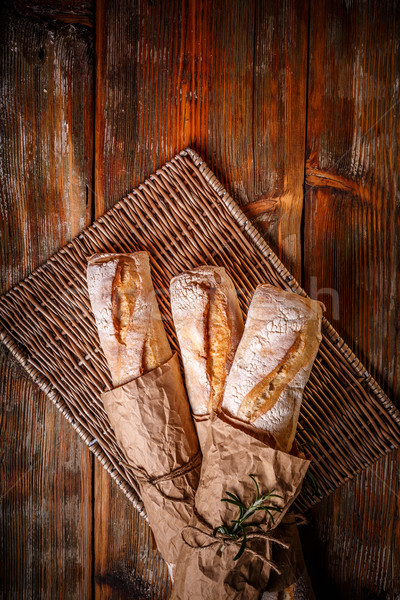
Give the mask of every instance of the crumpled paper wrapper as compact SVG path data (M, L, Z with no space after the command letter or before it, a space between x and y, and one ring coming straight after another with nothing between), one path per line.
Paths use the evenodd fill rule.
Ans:
M181 532L184 541L175 572L175 582L172 594L172 600L213 600L217 598L251 600L260 598L264 590L282 590L296 581L305 569L296 525L293 516L285 514L300 491L302 482L309 465L309 461L277 450L266 443L259 432L245 432L234 427L234 422L213 416L208 424L208 434L205 438L204 425L201 435L204 445L201 475L196 495L194 513L189 525ZM273 504L282 508L282 513L274 512L274 525L262 510L254 514L250 521L261 523L264 531L278 541L273 542L269 539L248 539L245 551L237 561L232 561L239 549L240 543L226 546L221 550L224 542L212 537L213 529L223 524L228 526L238 515L238 509L232 505L220 501L228 491L235 494L247 505L255 498L255 487L250 475L254 476L259 486L261 494L272 491L283 498L272 498ZM275 572L272 561L279 567L280 575ZM288 550L280 544L290 545Z
M140 492L159 551L167 563L175 564L182 545L181 532L182 528L187 525L192 515L195 492L199 482L201 457L198 441L181 375L178 359L176 353L168 362L138 378L102 394L102 400L119 444L125 455L127 463L133 470L140 487Z

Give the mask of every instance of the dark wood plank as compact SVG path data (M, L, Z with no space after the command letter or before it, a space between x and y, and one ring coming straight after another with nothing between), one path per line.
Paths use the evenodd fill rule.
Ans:
M304 157L306 126L307 62L308 38L308 4L302 0L292 0L283 3L257 2L255 21L255 36L253 122L254 171L254 198L245 208L245 212L261 230L266 232L269 244L297 279L301 280L301 224L303 201Z
M94 516L95 528L95 597L99 600L124 600L128 598L143 600L168 598L171 586L168 576L166 566L159 554L149 527L142 517L134 510L131 503L105 471L99 462L95 463L95 512Z
M2 350L0 354L1 379L0 390L1 424L1 525L0 598L15 599L92 598L92 489L91 484L92 458L87 448L80 442L69 424L44 394L39 392L23 369L11 362Z
M178 152L189 145L198 151L229 185L238 201L246 202L253 197L252 102L254 38L254 2L182 0L156 3L123 1L118 4L101 0L97 5L96 44L97 50L96 125L96 213L100 214Z
M399 227L397 135L399 131L399 107L398 88L400 71L399 40L399 4L393 1L343 2L311 1L310 58L305 215L305 285L314 297L321 288L328 288L327 293L318 295L327 305L327 313L345 339L363 360L367 367L394 399L399 396L399 348L398 325L399 301ZM314 536L309 555L316 567L314 574L317 589L323 598L397 598L400 592L400 571L398 515L399 471L397 457L396 452L383 459L314 510L312 516Z
M2 95L1 125L3 130L1 188L3 218L1 254L2 292L15 284L86 226L91 217L92 135L93 118L92 109L92 43L90 30L85 26L60 24L55 20L46 20L42 13L39 18L33 8L20 13L3 8L2 25L3 32L1 53Z
M0 52L1 90L0 118L2 137L0 152L1 237L0 254L2 292L14 285L88 224L91 217L93 97L93 49L88 2L50 3L30 2L2 3ZM1 593L3 598L92 598L92 457L62 416L24 375L20 368L9 362L1 349L2 388L1 401L2 418L1 505L2 536Z

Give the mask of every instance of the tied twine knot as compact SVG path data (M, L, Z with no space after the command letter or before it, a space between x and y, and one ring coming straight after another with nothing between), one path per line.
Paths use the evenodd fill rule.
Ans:
M199 467L201 463L202 457L200 449L186 463L164 474L157 476L149 477L145 470L137 466L133 467L127 463L124 464L132 468L137 479L154 487L161 496L166 500L176 502L184 502L192 501L192 498L187 495L180 497L174 497L167 494L162 490L159 484L185 476Z
M197 517L201 522L205 530L193 525L188 525L183 528L181 532L182 539L185 545L195 550L200 551L218 546L223 550L224 547L228 547L234 545L241 546L243 540L242 536L233 538L220 532L214 532L213 528L203 519L197 513ZM290 544L275 536L270 533L271 528L269 527L262 530L251 532L246 532L246 540L266 540L271 543L276 543L287 550L290 548ZM273 570L279 575L282 575L282 571L274 561L260 554L247 545L244 551L258 557L262 560Z

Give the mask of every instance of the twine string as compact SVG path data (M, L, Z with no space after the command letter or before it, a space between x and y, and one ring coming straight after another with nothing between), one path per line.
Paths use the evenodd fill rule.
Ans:
M169 501L187 503L188 501L193 502L193 497L186 494L181 497L170 496L163 491L159 484L168 481L174 480L184 476L190 473L199 467L201 463L202 457L200 448L186 463L164 474L157 476L149 477L145 470L140 467L130 465L129 463L121 463L132 469L140 483L151 484L164 499Z
M207 526L207 532L193 525L188 525L183 528L181 532L182 539L185 545L198 551L223 545L228 547L234 545L241 546L244 538L232 538L219 532L214 533L213 529L202 519L203 524ZM267 540L268 542L275 543L288 550L290 548L290 544L274 536L270 533L270 529L247 533L246 536L247 540ZM273 570L279 575L283 573L274 561L246 546L245 551L256 556L262 560ZM186 535L187 532L200 533L204 538L204 544L191 538Z
M219 531L215 531L213 527L198 512L194 506L194 513L198 522L203 528L203 530L194 525L188 525L183 528L181 532L181 538L186 546L199 551L217 546L230 546L234 545L241 546L244 537L233 538ZM245 533L247 540L267 540L268 542L277 544L288 551L290 548L290 543L286 542L278 536L273 535L271 532L276 527L264 524L264 528L257 531ZM274 561L260 554L247 545L245 551L261 559L273 570L279 575L282 575L282 571ZM301 526L307 523L307 519L303 516L296 513L285 514L283 521L294 523ZM201 534L204 540L203 544L189 533Z

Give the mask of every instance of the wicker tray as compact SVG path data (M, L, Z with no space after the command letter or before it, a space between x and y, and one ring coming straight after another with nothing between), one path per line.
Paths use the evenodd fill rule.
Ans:
M95 252L128 252L145 249L151 252L153 276L166 326L173 348L178 349L172 325L168 293L169 280L180 271L206 262L224 266L232 277L239 292L241 306L245 312L257 283L268 282L305 295L303 291L197 154L189 148L169 162L47 262L0 299L0 339L61 411L140 512L144 513L133 473L127 469L99 397L100 393L110 386L109 374L100 346L88 297L85 278L87 258ZM323 325L323 340L305 393L297 439L302 443L313 443L309 447L313 456L312 470L318 483L317 492L306 486L297 501L297 509L304 510L332 491L391 448L400 443L400 418L397 411L357 358L325 318Z

